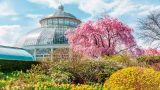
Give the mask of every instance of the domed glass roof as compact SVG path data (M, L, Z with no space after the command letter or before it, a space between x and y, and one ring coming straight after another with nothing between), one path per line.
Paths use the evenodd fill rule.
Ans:
M25 35L24 36L24 37L20 39L18 43L21 44L19 43L23 44L21 46L25 47L26 46L43 45L59 44L67 44L67 40L64 35L65 34L65 30L62 28L53 28L55 29L51 28L40 28L36 29L34 31L30 32Z
M63 17L72 18L76 19L77 18L73 15L64 11L64 8L61 4L58 8L58 10L54 13L50 15L48 15L48 16L41 19L40 21L51 18Z
M64 12L64 8L61 4L58 8L58 10L52 15L44 18L40 20L41 28L35 29L28 33L22 37L20 39L16 44L16 46L25 47L40 45L44 45L61 44L68 44L67 41L66 37L65 39L65 34L66 30L71 29L73 29L77 27L81 22L81 21L76 18L76 17L69 13Z

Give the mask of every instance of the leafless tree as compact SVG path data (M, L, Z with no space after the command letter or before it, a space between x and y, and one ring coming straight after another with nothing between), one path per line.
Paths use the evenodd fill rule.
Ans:
M148 45L153 45L158 48L160 47L160 11L156 11L152 12L145 18L139 20L139 30L140 28L139 36L141 39L145 41L145 43L150 44Z

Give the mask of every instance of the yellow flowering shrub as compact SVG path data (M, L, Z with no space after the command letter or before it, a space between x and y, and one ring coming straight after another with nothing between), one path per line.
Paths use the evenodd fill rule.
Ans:
M14 80L14 84L13 85L13 81L9 81L1 80L0 83L5 83L7 84L2 86L4 87L0 87L0 90L2 89L3 90L102 90L103 87L101 85L97 84L97 86L95 83L95 85L79 84L57 84L53 82L39 82L35 84L28 84L23 82L19 80Z
M130 68L126 68L118 71L111 75L111 77L107 80L106 81L104 85L105 90L160 90L160 72L156 71L152 69L139 67L128 67Z
M72 84L71 86L71 90L102 90L103 87L100 85L94 85L96 86L93 85L89 86L91 85L81 84L76 85Z

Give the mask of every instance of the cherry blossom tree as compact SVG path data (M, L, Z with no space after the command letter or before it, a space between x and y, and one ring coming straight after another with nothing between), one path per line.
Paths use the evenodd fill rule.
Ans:
M152 56L156 55L160 55L160 50L152 48L147 48L149 49L144 49L144 51L143 55L154 55Z
M148 48L144 49L140 48L136 48L132 49L132 55L137 56L141 56L146 55L149 56L147 55L152 56L160 55L160 50L155 48Z
M125 49L130 50L136 45L136 44L132 35L132 31L134 31L126 25L116 19L108 18L110 17L105 17L105 18L97 20L96 22L90 21L87 22L80 25L74 30L68 30L66 36L69 42L71 49L76 52L80 53L86 56L97 57L103 55L111 55L116 54L120 52Z

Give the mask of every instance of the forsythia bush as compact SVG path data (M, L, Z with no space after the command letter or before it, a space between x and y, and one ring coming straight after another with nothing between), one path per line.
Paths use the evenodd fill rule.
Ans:
M106 81L104 85L105 89L105 90L109 89L107 90L160 90L160 72L156 71L152 69L139 67L128 67L130 68L126 68L118 71L111 75L111 77Z

